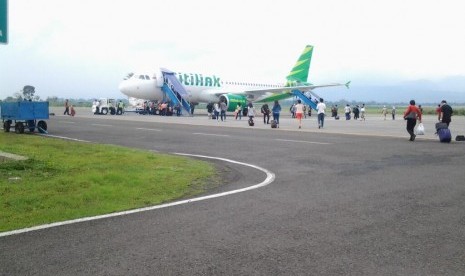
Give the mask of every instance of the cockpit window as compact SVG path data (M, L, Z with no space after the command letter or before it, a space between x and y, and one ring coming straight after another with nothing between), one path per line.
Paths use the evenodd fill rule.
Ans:
M139 79L144 79L144 75L139 75Z
M145 79L148 80L150 80L150 77L147 75L145 75Z

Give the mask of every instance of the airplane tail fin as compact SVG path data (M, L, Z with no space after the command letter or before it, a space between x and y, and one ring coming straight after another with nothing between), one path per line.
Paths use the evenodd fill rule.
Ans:
M289 74L286 78L287 78L288 83L305 83L307 82L310 65L311 60L313 51L313 46L309 45L307 45Z

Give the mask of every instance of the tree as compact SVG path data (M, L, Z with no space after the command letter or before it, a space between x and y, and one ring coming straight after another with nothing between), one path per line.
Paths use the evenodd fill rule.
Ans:
M18 101L22 101L23 99L22 93L18 92L17 91L14 95L14 98Z
M22 89L23 95L25 100L30 100L37 99L34 96L35 91L35 87L34 87L30 85L26 85L25 87L24 85L23 91Z

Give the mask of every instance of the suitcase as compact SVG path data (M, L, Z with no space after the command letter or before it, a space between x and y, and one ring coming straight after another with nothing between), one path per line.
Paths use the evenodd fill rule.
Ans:
M450 143L451 141L451 133L449 129L447 128L441 128L440 130L439 128L437 132L439 137L440 142L445 143Z
M211 117L212 120L216 120L216 117L213 113Z
M254 122L253 119L249 119L248 122L249 126L254 126Z
M339 120L341 118L339 116L335 116L335 120Z
M275 120L271 120L271 128L277 128L277 122Z
M465 141L465 136L463 135L457 135L455 139L457 141Z
M448 127L446 123L438 122L435 126L437 132L439 129L447 129Z

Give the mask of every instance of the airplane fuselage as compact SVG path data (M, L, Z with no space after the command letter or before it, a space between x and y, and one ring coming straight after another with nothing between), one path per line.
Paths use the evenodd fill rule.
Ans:
M260 84L255 82L235 81L224 81L219 77L215 75L207 75L195 73L175 73L177 78L189 94L189 101L193 103L205 103L219 101L220 95L229 93L245 95L244 91L258 89L263 89L283 86L283 84ZM160 71L151 75L147 74L135 74L129 78L120 83L119 90L127 96L141 99L159 101L166 101L166 96L162 90L163 83L164 79Z

